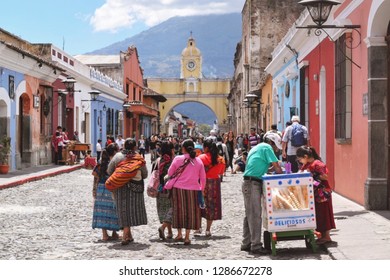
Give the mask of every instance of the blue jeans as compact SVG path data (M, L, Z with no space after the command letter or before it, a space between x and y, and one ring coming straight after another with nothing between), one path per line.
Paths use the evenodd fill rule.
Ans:
M259 249L262 247L261 237L262 227L262 218L261 197L261 193L262 183L255 181L244 180L242 184L242 191L244 199L245 213L243 224L243 235L242 246L247 247L251 246L251 251Z

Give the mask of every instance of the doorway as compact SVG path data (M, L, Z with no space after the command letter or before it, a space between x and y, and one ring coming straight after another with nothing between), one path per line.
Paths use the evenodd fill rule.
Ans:
M30 127L31 119L31 114L30 110L31 106L31 100L29 96L25 93L20 96L19 101L19 108L18 131L18 151L20 155L22 166L31 162L31 145L32 147L31 138L31 125Z

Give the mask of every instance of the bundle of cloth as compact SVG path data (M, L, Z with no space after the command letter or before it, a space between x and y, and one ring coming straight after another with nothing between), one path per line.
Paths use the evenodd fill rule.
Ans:
M142 156L138 154L133 154L128 156L116 166L115 170L107 180L106 179L105 185L108 190L112 191L125 185L134 177L136 176L138 170L146 164L146 162Z

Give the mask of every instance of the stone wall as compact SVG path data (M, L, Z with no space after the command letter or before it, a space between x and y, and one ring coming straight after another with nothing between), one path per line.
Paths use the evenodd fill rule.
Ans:
M271 60L273 50L285 35L304 9L296 0L247 0L244 5L242 12L242 38L240 48L238 47L234 58L235 70L234 79L232 82L232 90L229 96L229 102L235 107L229 109L229 113L234 116L239 112L240 117L233 120L237 133L246 132L250 126L256 127L254 120L262 119L262 116L249 116L243 108L242 102L246 94L250 91L255 91L261 89L264 85L267 79L267 75L264 70ZM251 113L257 113L253 109Z

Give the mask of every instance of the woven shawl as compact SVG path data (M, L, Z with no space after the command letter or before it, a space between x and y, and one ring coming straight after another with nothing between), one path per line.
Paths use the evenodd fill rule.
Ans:
M146 163L142 156L138 154L133 154L130 156L128 156L123 160L116 166L115 170L107 180L105 184L106 188L110 191L112 191L123 186L131 180L136 174L138 170L146 164Z

